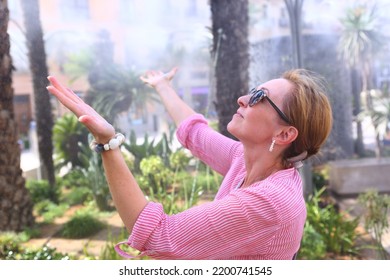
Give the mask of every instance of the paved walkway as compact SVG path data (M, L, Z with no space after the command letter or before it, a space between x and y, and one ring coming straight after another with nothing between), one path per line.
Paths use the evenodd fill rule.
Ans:
M123 224L118 214L114 213L110 216L103 219L107 226L106 228L91 236L86 238L74 239L69 239L56 236L63 225L72 215L77 209L77 207L73 207L67 211L67 213L62 217L57 219L52 223L42 226L40 230L40 237L31 239L23 245L36 249L40 248L44 245L48 245L52 248L56 248L57 252L70 255L77 258L81 256L85 257L87 255L95 257L100 257L102 253L109 245L111 250L112 248L111 242L113 242L123 235Z

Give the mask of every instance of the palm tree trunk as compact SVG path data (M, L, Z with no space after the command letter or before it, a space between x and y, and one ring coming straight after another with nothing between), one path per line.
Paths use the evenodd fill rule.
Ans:
M20 148L17 142L18 135L14 116L12 78L12 59L10 55L10 45L9 36L7 32L9 16L9 13L6 0L0 0L0 132L0 227L0 231L20 231L29 226L34 225L34 219L32 213L32 204L27 190L25 187L25 183L20 166Z
M362 124L358 117L361 111L361 88L362 90L361 79L358 77L360 76L357 70L353 68L352 67L351 74L352 89L353 99L353 114L356 124L356 128L357 136L355 144L355 152L359 157L363 157L365 155L365 151L363 139L363 135Z
M30 69L32 75L34 92L35 114L37 127L38 143L38 147L41 164L41 171L43 178L48 180L49 184L54 188L55 184L53 157L52 129L53 125L52 112L49 93L47 92L46 87L48 83L47 79L48 73L46 62L46 56L43 38L43 34L40 21L39 5L38 0L22 0L21 2L23 11L26 31L27 46L29 55Z
M219 131L226 136L233 138L227 130L227 125L230 121L234 112L237 110L237 98L248 93L249 69L249 56L248 23L249 19L248 10L248 0L210 0L212 16L213 48L212 53L216 62L215 68L216 90L216 100L215 107L218 115L219 123Z

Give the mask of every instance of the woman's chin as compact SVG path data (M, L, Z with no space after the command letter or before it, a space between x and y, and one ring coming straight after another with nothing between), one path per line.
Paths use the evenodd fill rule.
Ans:
M235 137L236 137L235 132L235 125L233 120L231 120L227 125L227 131Z

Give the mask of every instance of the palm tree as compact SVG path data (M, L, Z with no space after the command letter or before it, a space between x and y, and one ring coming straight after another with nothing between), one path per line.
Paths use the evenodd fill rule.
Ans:
M113 44L110 38L110 34L105 30L101 30L97 35L97 39L95 43L92 47L92 51L82 52L80 54L71 56L70 61L65 67L65 71L75 80L83 75L87 76L90 87L87 92L85 98L86 102L91 104L94 108L110 122L114 124L119 114L128 111L131 105L134 104L139 108L143 108L148 101L158 100L156 94L144 94L146 88L139 79L139 74L131 69L126 69L114 62L113 51Z
M41 165L41 173L44 180L46 178L54 191L55 179L53 157L52 128L53 127L52 110L50 101L50 97L46 89L48 83L47 79L48 73L46 62L46 55L44 46L42 28L39 18L39 7L38 0L22 0L21 2L24 16L26 38L29 57L30 67L33 83L35 110L35 117L37 126L38 142L38 146Z
M382 40L383 36L379 30L378 25L378 19L376 6L370 7L363 5L358 5L346 11L346 15L341 21L343 29L342 30L339 43L339 52L343 60L350 66L354 101L354 115L356 119L357 129L356 152L359 156L364 156L363 131L362 132L361 121L358 116L361 112L361 92L367 92L368 102L368 107L372 103L370 95L368 91L372 85L372 62L374 57L384 45Z
M248 0L210 0L212 19L212 31L213 37L212 56L215 63L214 67L216 84L215 88L216 92L216 100L215 107L218 115L219 123L219 131L226 136L232 137L227 130L227 125L230 121L233 113L237 108L237 98L248 93L249 69L249 52L248 29L249 16L248 13Z
M32 205L20 167L20 148L17 142L18 135L14 116L12 78L12 60L10 54L10 41L7 31L9 16L8 6L6 0L0 0L0 132L0 208L0 231L20 231L29 226L33 225L34 221L32 213Z
M55 157L55 166L58 171L61 168L70 164L71 168L82 167L82 163L79 157L81 150L79 143L84 143L88 141L88 130L80 123L75 115L71 114L66 114L57 119L54 125L53 130L53 134Z

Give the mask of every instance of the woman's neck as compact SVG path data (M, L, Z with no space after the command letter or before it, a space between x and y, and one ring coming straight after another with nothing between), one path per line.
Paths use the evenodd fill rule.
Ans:
M265 153L258 153L250 152L252 153L244 152L246 175L242 187L246 187L258 181L261 181L265 179L278 171L284 169L281 161L276 158L275 159L275 155L268 151Z

